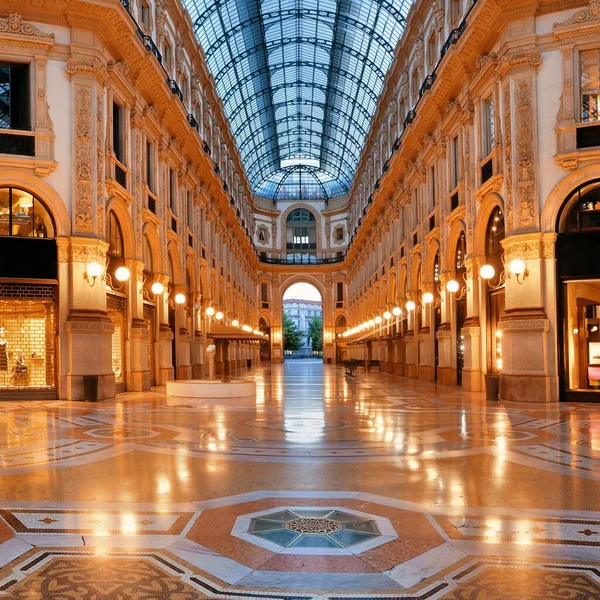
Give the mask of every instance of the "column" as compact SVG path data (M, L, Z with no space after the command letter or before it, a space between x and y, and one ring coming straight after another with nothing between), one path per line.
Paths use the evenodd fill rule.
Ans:
M64 397L69 400L80 400L84 398L83 376L96 374L99 378L98 391L98 399L115 398L115 378L112 368L112 340L113 326L106 312L106 286L104 280L108 244L95 238L71 237L68 243L59 245L59 279L60 287L69 286L69 299L68 316L64 325L66 344L66 358L67 370L65 376ZM94 279L87 273L89 266L92 262L102 264L102 274Z

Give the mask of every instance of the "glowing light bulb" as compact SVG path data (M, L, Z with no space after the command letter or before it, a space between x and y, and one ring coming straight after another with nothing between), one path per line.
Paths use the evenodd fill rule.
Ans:
M175 303L180 305L185 304L186 300L186 295L182 293L177 293L175 296Z
M423 303L428 304L432 303L434 299L433 293L427 292L424 295L423 293L422 299Z
M164 292L164 288L163 284L159 282L156 282L152 284L151 289L152 293L156 295L162 294Z
M446 285L447 292L454 293L458 292L458 291L460 287L459 283L455 280L450 280Z
M87 272L88 276L96 278L102 274L102 266L97 262L92 262L88 264L87 268Z
M382 317L380 316L378 316L374 319L376 324L381 324L382 322Z
M214 307L210 306L208 308L207 306L206 312L205 310L207 316L211 317L215 314L215 310Z
M130 278L130 272L128 268L123 266L116 269L115 274L116 279L121 282L128 281Z
M406 304L406 308L408 311L412 311L415 310L416 306L414 302L411 300L409 300Z
M386 320L390 320L392 317L392 313L388 311L384 312L383 316Z
M220 311L217 311L215 315L215 319L219 321L224 319L224 313Z
M495 270L493 266L488 264L482 266L480 270L480 274L481 278L485 280L489 280L493 278L495 274Z
M397 307L394 307L392 311L393 315L397 317L401 315L402 314L402 310L400 307L396 306Z
M232 326L235 327L239 327L240 324L238 320L236 319L234 319L231 323Z
M509 264L509 270L511 274L517 275L521 275L525 272L526 266L524 261L520 259L513 259Z

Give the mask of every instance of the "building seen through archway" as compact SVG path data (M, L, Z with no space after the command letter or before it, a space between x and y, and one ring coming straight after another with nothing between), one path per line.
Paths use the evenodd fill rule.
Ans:
M290 338L284 341L284 350L286 358L323 358L323 317L321 296L315 286L302 282L291 285L285 292L283 296L283 319L284 337Z

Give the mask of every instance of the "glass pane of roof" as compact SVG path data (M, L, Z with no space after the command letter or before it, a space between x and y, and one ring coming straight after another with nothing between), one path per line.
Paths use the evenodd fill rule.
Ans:
M348 192L386 74L391 64L394 48L404 29L405 19L413 0L184 0L184 4L191 15L199 41L205 52L250 181L255 194L275 199L329 198Z

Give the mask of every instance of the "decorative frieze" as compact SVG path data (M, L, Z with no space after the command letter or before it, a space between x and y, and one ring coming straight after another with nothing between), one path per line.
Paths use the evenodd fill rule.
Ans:
M75 94L75 174L75 232L91 233L93 229L92 202L92 89L87 87L77 87Z
M534 134L535 117L533 103L533 84L532 77L515 80L516 162L517 160L516 182L518 213L518 228L534 228L537 224L537 199L536 192Z

